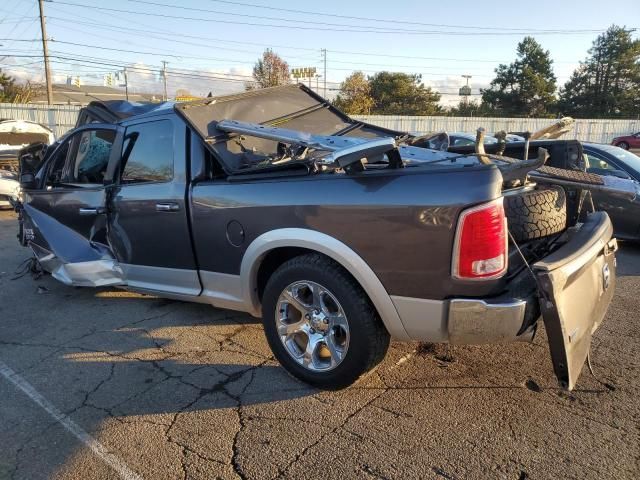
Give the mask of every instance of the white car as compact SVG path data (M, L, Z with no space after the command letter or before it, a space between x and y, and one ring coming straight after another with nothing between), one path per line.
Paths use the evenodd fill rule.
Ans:
M20 186L17 174L4 170L0 170L0 207L12 207L10 200L17 201L20 191Z
M16 201L20 193L20 189L17 172L18 152L23 148L32 143L40 143L51 144L55 141L55 137L52 131L48 128L35 122L24 120L0 120L0 207L11 207L10 199Z

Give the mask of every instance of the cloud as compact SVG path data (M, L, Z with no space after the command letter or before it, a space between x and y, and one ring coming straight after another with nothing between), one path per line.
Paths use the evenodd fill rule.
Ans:
M433 89L442 93L440 104L446 107L456 106L464 98L457 94L460 87L466 85L466 80L460 76L449 76L442 79L434 80L423 80L425 85L430 87ZM473 94L478 94L481 88L482 89L488 88L489 82L475 81L471 77L469 84ZM469 100L479 100L479 95L472 95Z
M196 96L206 96L210 91L215 95L222 95L244 90L246 82L251 80L252 68L235 66L200 69L196 72L194 67L181 67L177 65L169 65L167 79L168 96L173 97L178 90L185 90ZM123 70L116 67L89 67L82 62L65 64L61 66L52 63L52 83L64 84L69 76L74 77L78 76L84 85L103 85L104 77L107 73L115 74ZM137 62L128 66L127 75L130 92L141 93L162 94L164 87L158 64L149 64L142 62ZM40 83L44 83L44 70L42 64L23 65L17 59L9 57L2 60L5 65L2 70L13 77L19 82L31 81ZM121 73L116 88L124 88L124 78Z

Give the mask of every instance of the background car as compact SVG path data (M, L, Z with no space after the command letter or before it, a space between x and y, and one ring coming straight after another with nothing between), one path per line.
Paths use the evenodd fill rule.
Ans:
M10 170L17 173L18 167L18 154L20 150L28 145L36 143L51 144L55 141L55 136L51 130L45 126L35 122L24 120L20 120L0 119L0 170Z
M17 201L20 190L20 187L16 173L0 169L0 208L12 207L11 201Z
M592 191L592 196L596 209L606 211L611 219L614 227L615 236L622 239L633 240L640 240L640 157L633 153L616 146L601 144L583 143L583 149L586 159L587 172L605 176L613 176L619 178L623 181L634 182L638 193L635 200L631 201L605 192Z
M418 147L436 150L445 150L451 147L458 147L471 146L475 145L476 135L475 133L456 132L439 132L441 133L436 133L417 136L410 144L413 146ZM494 137L490 135L485 135L484 145L497 144L498 140Z
M611 145L619 147L626 150L630 149L640 149L640 132L638 132L630 135L617 137L612 140Z

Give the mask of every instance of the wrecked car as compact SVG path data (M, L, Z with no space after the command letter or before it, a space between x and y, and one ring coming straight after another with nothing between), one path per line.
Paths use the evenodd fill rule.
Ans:
M52 144L55 140L53 132L45 126L34 122L23 120L6 120L0 120L0 207L11 207L18 199L20 192L20 187L18 179L18 157L21 150L31 144L37 143L45 145Z
M25 154L21 161L20 242L31 249L41 267L69 286L115 286L138 292L243 311L262 318L266 338L276 358L293 376L322 388L340 388L350 384L383 360L391 338L398 340L476 344L532 340L541 321L545 323L555 373L562 387L573 389L589 351L592 335L602 321L615 290L615 242L607 213L590 211L579 192L582 178L548 170L531 178L544 167L549 153L541 147L531 159L517 160L488 153L456 153L409 146L410 135L355 121L300 84L181 104L139 105L120 103L95 104L80 115L85 119L50 150Z
M18 120L0 119L0 170L18 171L18 155L20 150L25 147L34 143L51 144L55 142L55 137L52 131L47 127L41 124L35 122L24 120Z
M20 185L18 180L18 176L16 173L6 170L0 169L0 207L11 207L16 202L17 202L20 190Z

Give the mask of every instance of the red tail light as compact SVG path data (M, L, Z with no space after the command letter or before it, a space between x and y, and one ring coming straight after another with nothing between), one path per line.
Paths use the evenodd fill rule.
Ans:
M454 245L452 268L452 274L454 278L475 280L499 278L507 271L507 226L502 197L491 202L463 211L459 218Z

